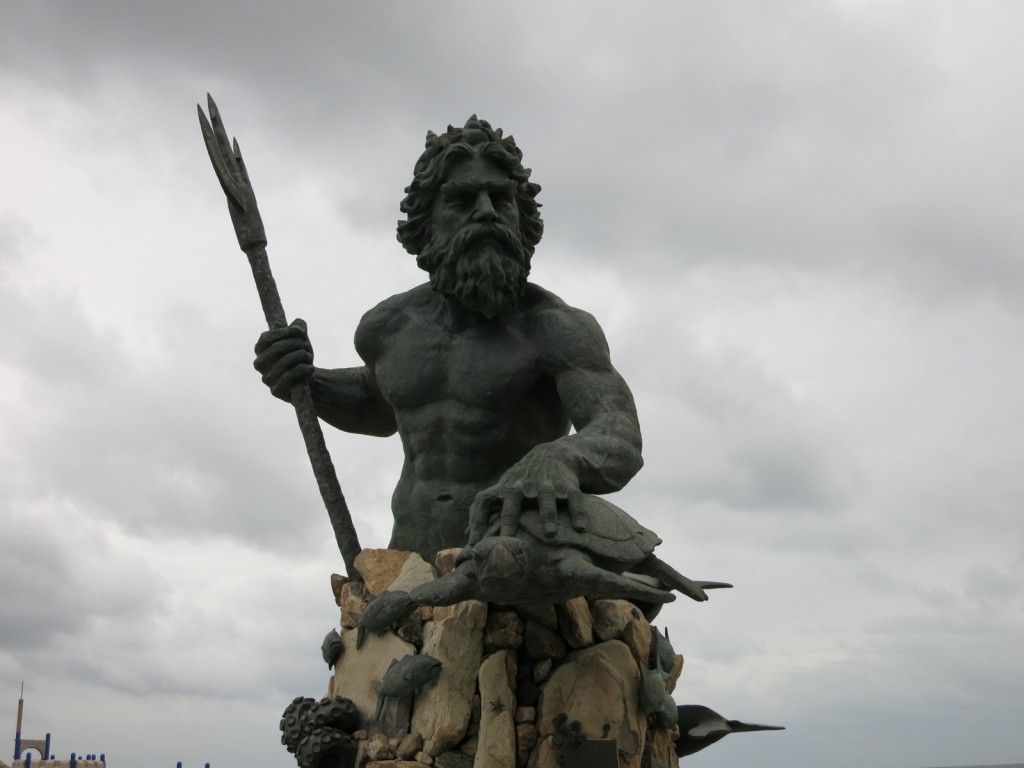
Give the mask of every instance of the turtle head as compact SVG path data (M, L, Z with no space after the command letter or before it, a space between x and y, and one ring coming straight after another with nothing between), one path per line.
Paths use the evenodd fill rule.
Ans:
M477 578L486 593L490 595L513 595L518 593L525 584L531 568L531 560L529 548L523 540L508 536L493 536L480 540L473 549L473 556Z

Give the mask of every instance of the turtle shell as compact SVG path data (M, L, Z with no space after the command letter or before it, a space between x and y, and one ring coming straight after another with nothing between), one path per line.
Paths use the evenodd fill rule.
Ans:
M652 531L642 525L623 510L610 502L598 496L584 495L584 505L588 520L588 528L584 532L577 531L571 526L567 510L560 506L556 518L557 534L549 539L543 534L538 510L532 506L523 510L519 519L519 536L526 534L544 545L555 547L572 547L586 552L611 564L616 563L624 569L645 559L662 540ZM498 526L494 524L488 529L488 536L497 533Z

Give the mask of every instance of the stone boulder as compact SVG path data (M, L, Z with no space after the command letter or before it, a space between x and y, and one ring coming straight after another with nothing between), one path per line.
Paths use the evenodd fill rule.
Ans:
M542 690L537 725L542 738L554 734L554 718L564 712L570 722L580 721L582 735L592 739L614 739L617 743L624 768L639 768L642 757L646 726L638 710L640 674L631 650L620 640L610 640L569 655L552 673Z

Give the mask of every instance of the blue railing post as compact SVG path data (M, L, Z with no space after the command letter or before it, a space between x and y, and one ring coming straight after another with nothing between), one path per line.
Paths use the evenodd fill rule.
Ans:
M51 759L51 755L50 751L51 745L51 733L47 732L45 735L44 748L43 759L47 760Z
M31 764L32 760L31 761L32 753L27 751L25 754L24 764L25 768L31 768Z
M70 756L70 768L77 768L77 758L76 753L72 752Z

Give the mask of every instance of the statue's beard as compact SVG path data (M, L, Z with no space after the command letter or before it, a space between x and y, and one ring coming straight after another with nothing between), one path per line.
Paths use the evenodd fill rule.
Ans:
M489 318L497 316L515 304L526 283L529 269L530 254L515 231L499 224L471 224L462 228L451 238L432 238L419 257L420 264L430 272L430 281L434 290L451 297L464 306Z

